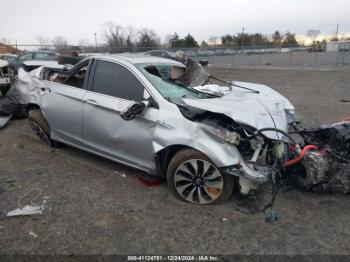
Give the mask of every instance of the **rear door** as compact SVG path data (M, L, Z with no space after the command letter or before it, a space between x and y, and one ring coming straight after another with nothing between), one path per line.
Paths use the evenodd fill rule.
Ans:
M89 149L124 163L147 170L153 168L154 162L153 146L152 142L158 113L158 109L150 107L145 110L141 115L129 121L124 120L120 114L132 101L142 101L151 97L140 80L130 69L121 64L100 60L94 67L94 76L91 87L91 91L87 91L83 108L83 135L84 141Z
M86 88L88 80L89 61L85 62L75 68L73 73L60 83L58 82L44 81L44 85L41 87L42 97L42 104L41 109L50 126L52 138L61 141L77 145L81 145L82 135L82 109L84 96L86 92L85 88Z

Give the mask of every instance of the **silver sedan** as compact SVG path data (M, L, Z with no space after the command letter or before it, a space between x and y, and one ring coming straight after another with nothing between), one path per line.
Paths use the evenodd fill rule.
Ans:
M208 80L208 76L200 82L202 76L189 73L184 64L172 60L147 56L127 56L97 55L84 60L72 68L53 68L41 67L31 72L32 80L28 82L35 86L18 85L18 89L22 96L33 109L30 113L30 121L33 129L39 136L52 145L63 143L100 156L138 169L154 175L165 177L170 188L178 198L191 203L202 204L217 203L227 200L231 195L237 182L242 194L248 194L268 179L268 173L262 166L256 167L252 162L280 161L284 159L285 134L288 130L288 125L294 121L295 112L293 105L285 98L267 86L240 82L233 83L237 87L215 85ZM258 134L258 130L265 131Z

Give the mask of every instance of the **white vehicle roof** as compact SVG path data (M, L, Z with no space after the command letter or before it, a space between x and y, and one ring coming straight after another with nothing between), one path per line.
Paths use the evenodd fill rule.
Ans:
M112 61L116 61L123 60L135 65L138 64L170 64L175 66L184 67L186 67L181 63L177 61L169 59L159 57L151 56L137 54L123 53L125 54L111 55L113 54L103 55L95 55L94 57L103 59L107 59Z

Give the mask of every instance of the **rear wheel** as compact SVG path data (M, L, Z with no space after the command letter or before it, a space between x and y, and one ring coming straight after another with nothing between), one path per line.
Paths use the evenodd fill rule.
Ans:
M168 167L167 178L169 187L178 198L184 201L195 204L217 204L226 201L232 194L234 186L234 178L230 175L221 173L215 165L204 154L192 149L185 149L178 152L171 161Z
M50 138L50 129L48 124L46 120L41 111L42 110L31 110L28 117L30 126L36 135L46 144L52 147L58 147L60 144Z

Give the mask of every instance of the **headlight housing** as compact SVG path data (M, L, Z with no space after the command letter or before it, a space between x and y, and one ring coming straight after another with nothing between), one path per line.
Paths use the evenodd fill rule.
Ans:
M238 132L232 131L225 129L220 129L209 126L204 124L200 124L205 130L219 138L226 142L230 144L233 144L238 146L240 144L241 136Z
M288 125L289 124L301 122L299 120L299 116L295 109L285 109L286 117Z

